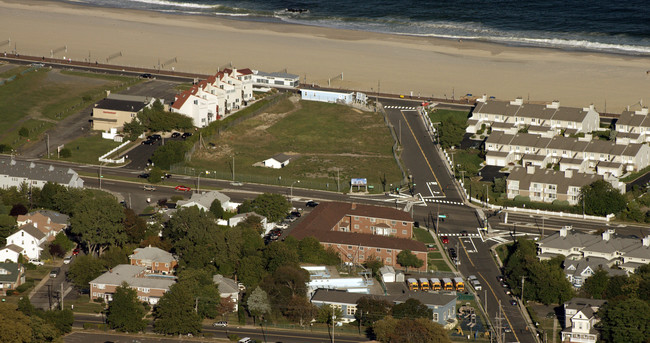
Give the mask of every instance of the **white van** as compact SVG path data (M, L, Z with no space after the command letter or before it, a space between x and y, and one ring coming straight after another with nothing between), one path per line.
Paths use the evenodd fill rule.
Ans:
M247 337L245 337L241 339L237 342L240 343L247 343L252 342L251 338Z

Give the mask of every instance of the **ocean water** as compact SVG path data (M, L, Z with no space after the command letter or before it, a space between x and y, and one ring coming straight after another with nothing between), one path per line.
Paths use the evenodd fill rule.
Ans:
M637 55L650 55L650 0L539 0L535 1L521 0L392 0L304 0L300 1L260 0L231 1L227 0L58 0L66 2L103 7L125 8L191 15L221 16L243 20L276 21L307 25L397 34L435 37L451 39L477 40L517 46L531 46ZM287 12L287 8L308 10L307 13Z

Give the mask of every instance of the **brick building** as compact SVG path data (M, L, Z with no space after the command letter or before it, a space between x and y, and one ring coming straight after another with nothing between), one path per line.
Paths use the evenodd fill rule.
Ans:
M178 263L178 259L170 253L156 247L147 246L149 247L135 249L133 254L129 256L130 264L132 265L145 267L147 273L168 274L173 274L174 270Z
M362 263L372 258L379 258L387 265L400 267L396 260L398 254L403 250L410 250L420 259L424 261L422 271L427 271L427 249L423 243L412 240L413 230L413 219L407 212L391 208L350 203L330 202L332 203L322 203L318 206L292 230L290 235L298 239L312 236L319 240L326 248L332 248L339 253L343 262Z
M115 267L90 282L90 300L99 299L103 299L107 302L112 301L112 297L116 290L124 281L128 284L130 288L135 289L139 300L148 302L153 305L157 303L162 296L168 291L170 286L176 282L176 278L172 276L156 275L147 274L147 268L143 266L139 266L123 264Z

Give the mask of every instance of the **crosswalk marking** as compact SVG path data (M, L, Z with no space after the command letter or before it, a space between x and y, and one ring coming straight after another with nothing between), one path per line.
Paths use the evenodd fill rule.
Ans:
M416 107L408 106L402 106L388 105L390 106L385 106L384 108L388 109L392 109L409 110L416 110Z
M464 206L465 204L461 202L445 200L443 199L439 199L425 198L423 199L427 202L436 203L440 203L454 205Z
M480 237L480 235L479 234L471 233L464 234L458 233L440 233L440 235L443 235L451 237L474 237L472 238Z

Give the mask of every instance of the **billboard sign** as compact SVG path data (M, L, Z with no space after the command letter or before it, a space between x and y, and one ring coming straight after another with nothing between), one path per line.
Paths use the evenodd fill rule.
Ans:
M351 180L351 185L354 186L367 186L367 179L365 178L354 178L352 179Z

